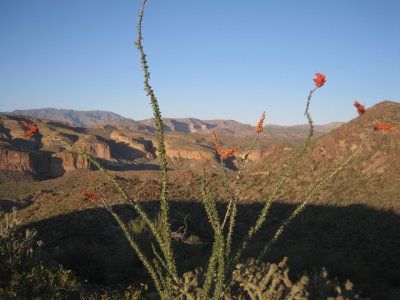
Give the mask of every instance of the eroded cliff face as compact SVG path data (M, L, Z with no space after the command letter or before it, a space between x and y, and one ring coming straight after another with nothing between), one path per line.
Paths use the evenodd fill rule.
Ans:
M9 170L24 171L33 172L33 168L29 154L29 152L26 152L9 149L0 149L0 169L3 170Z
M167 157L173 160L175 159L196 160L211 160L215 159L215 151L212 149L203 146L192 141L188 139L185 143L175 137L175 138L166 139L165 144Z
M46 152L34 151L25 151L10 149L0 148L0 170L21 171L28 172L41 177L47 177L51 176L50 172L50 168L51 154Z
M148 159L156 158L155 148L153 144L153 139L147 139L144 137L139 137L129 136L122 133L118 131L113 131L110 135L111 139L118 143L123 143L134 150L132 151L134 158L135 156L139 157L143 155Z
M78 132L72 127L65 123L14 116L0 116L0 170L22 171L31 173L40 177L57 177L63 175L65 172L81 168L88 168L89 164L88 160L79 156L78 154L68 152L63 148L61 144L40 134L40 130L44 130L52 135L63 140L69 144L74 144L95 157L107 160L111 159L110 147L107 143L100 141L93 135ZM28 138L24 137L24 132L25 128L21 125L21 120L33 122L39 126L39 134Z
M171 159L176 159L197 160L203 160L203 161L216 159L215 158L215 154L213 152L209 151L188 150L186 150L168 149L167 147L167 157Z
M83 151L92 155L95 157L104 159L109 160L111 159L110 148L107 144L99 142L78 142L77 144Z
M52 154L50 167L50 171L51 177L55 177L62 176L65 172L70 171L77 169L84 168L89 168L90 164L88 160L84 157L80 156L76 153L73 153L65 151L63 151Z
M88 160L75 153L71 153L65 150L63 145L55 139L41 134L42 132L62 140L69 145L74 145L97 158L101 159L104 166L120 170L140 169L141 165L157 165L157 134L150 132L142 132L130 130L112 130L101 128L89 129L74 127L67 123L41 119L36 119L24 116L12 116L0 115L0 170L13 170L27 172L45 177L56 177L61 176L67 172L77 169L90 167ZM197 165L208 161L218 163L214 147L209 139L200 134L188 134L180 132L168 132L165 137L166 154L169 161L176 167ZM275 151L286 151L285 146L278 146L269 148L262 147L252 152L248 158L252 161L259 161ZM24 137L25 128L21 124L22 120L35 123L39 128L39 134L28 138ZM192 120L186 131L190 132L206 129L205 125ZM233 165L245 156L243 151L238 151L230 161ZM175 122L173 126L184 126L179 122Z

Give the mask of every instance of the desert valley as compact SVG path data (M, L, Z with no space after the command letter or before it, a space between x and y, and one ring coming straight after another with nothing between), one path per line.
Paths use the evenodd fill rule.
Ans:
M99 111L83 112L68 110L44 109L11 112L0 115L0 209L2 214L9 213L16 207L16 216L24 228L34 228L43 244L42 250L49 259L72 271L85 285L87 290L102 290L123 288L127 282L147 282L146 272L105 209L81 195L90 192L101 193L131 227L147 251L151 251L149 233L133 211L90 161L47 136L53 136L88 153L98 160L143 207L156 221L159 209L160 177L156 130L154 120L133 121L112 113ZM268 254L268 261L279 262L287 256L292 278L306 270L311 272L325 268L331 276L342 282L350 279L362 296L378 299L394 299L400 290L400 133L396 131L385 132L373 129L377 123L388 123L400 128L400 103L383 100L349 122L315 126L314 138L293 172L275 198L267 222L245 255L252 258L263 247L266 237L271 237L283 217L288 215L318 181L335 168L354 151L359 150L359 154L339 173L313 196L305 211L288 226L285 233ZM173 243L181 273L205 264L205 253L211 252L212 234L201 200L202 169L205 164L220 214L224 211L229 200L229 192L221 185L220 162L209 130L214 130L224 148L237 147L235 155L226 160L227 178L232 182L255 134L255 127L230 120L203 120L189 118L185 119L164 119L166 135L165 141L169 175L169 193L171 229L177 235ZM308 132L308 125L288 126L266 125L255 148L248 157L248 164L242 182L237 188L238 202L237 232L233 235L233 245L237 244L242 232L246 231L293 155L303 144ZM39 135L25 137L22 121L38 125Z

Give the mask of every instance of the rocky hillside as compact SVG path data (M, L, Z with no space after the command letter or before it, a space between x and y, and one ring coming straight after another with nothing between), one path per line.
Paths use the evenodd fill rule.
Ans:
M271 261L287 255L296 271L326 268L343 282L349 278L366 292L370 299L398 299L394 297L385 297L379 292L393 290L396 296L399 288L400 244L399 228L400 220L400 103L384 101L368 109L364 115L358 116L327 134L315 138L293 174L273 203L266 225L252 243L249 255L256 255L283 219L290 215L314 184L338 165L355 150L361 148L360 154L329 184L314 197L305 211L290 224L270 254ZM121 205L125 202L99 172L90 172L86 169L67 171L76 168L88 167L87 162L67 153L58 145L42 137L26 139L19 121L27 117L17 116L0 116L0 138L1 142L0 179L0 208L8 212L12 206L17 206L19 220L37 229L49 254L59 263L71 268L80 276L94 283L117 282L141 273L139 267L133 268L128 249L124 252L113 221L106 212L81 196L82 191L97 191L93 181L102 185L107 198L123 216L130 217L129 207ZM87 129L72 127L65 123L46 120L28 119L37 123L41 131L53 134L68 142L77 144L101 159L110 170L122 170L114 173L133 199L140 199L144 208L155 215L159 208L158 200L160 195L159 174L157 167L156 135L151 132L102 128ZM198 237L200 243L193 255L187 250L194 245L179 244L177 260L184 265L196 258L208 257L213 240L204 209L199 200L201 181L198 174L204 159L211 158L210 173L219 171L211 138L201 133L187 133L172 131L166 134L167 153L170 165L170 189L172 230L177 230L187 224L189 234ZM257 149L253 153L240 188L238 216L236 229L237 236L243 235L262 208L262 200L269 195L281 172L300 143L286 138L287 144L278 144L263 135ZM233 163L242 156L253 137L217 134L223 147L240 146L239 152ZM38 181L19 173L19 178L12 175L15 169L31 172L65 171L64 177ZM221 184L220 175L209 174L210 183L218 200L227 198L228 194ZM372 128L378 123L392 124L399 129L394 132L376 131ZM235 177L237 172L231 171L228 176ZM368 141L361 147L364 137ZM13 180L2 180L7 176Z
M140 170L157 169L158 165L157 154L157 139L156 134L152 132L139 130L104 128L86 128L76 127L67 122L38 119L32 117L11 115L0 115L0 170L28 172L41 178L56 177L61 176L66 172L80 168L88 168L89 164L87 160L80 157L74 153L68 152L57 142L41 134L28 138L24 138L24 128L20 121L34 122L39 128L40 132L59 138L67 143L72 144L100 159L106 168L113 170ZM216 160L214 148L211 137L202 133L187 133L176 131L171 131L166 133L166 142L167 154L171 167L194 168L206 160ZM265 136L261 138L258 147L250 158L252 160L259 160L273 152L267 148L279 143L283 143L287 145L285 149L299 144L299 139L289 135L275 139ZM220 139L224 147L239 147L236 158L242 157L247 145L251 143L252 136L244 136L220 135Z
M395 205L400 210L400 103L388 101L384 101L368 109L366 113L335 129L330 133L315 139L304 156L299 162L294 174L287 182L279 197L294 200L302 200L311 187L324 176L333 170L355 150L361 148L360 154L317 195L316 200L320 200L334 205L357 202L373 203L377 206L382 207ZM251 186L263 180L267 183L261 188L267 193L288 162L294 151L286 151L266 156L262 162L252 167L251 171L253 179L249 179L247 184ZM375 131L374 126L379 123L395 125L398 131ZM247 191L255 190L248 186L244 190L245 197L251 198L255 196ZM366 143L362 146L362 141L365 137Z
M87 133L75 127L71 127L68 123L39 119L28 117L0 115L0 170L13 171L21 171L28 172L39 177L55 177L63 175L66 171L73 170L77 168L87 168L89 165L87 161L76 154L65 151L58 143L41 135L28 138L24 137L24 128L21 124L22 120L33 122L39 126L40 130L61 139L70 144L75 144L84 150L99 158L107 160L111 159L110 147L98 137Z
M41 135L29 138L23 138L24 128L19 121L26 120L37 123L41 131L53 135L90 153L101 160L105 166L111 170L142 170L157 169L157 139L150 120L146 122L136 122L132 120L112 121L116 123L125 122L128 126L120 130L111 126L98 126L91 128L76 127L66 122L12 115L0 115L0 170L29 172L40 177L56 177L75 169L89 167L89 163L75 154L66 151L57 143ZM301 186L308 186L328 170L335 166L360 144L361 128L369 128L369 141L363 154L365 170L359 166L349 167L354 173L377 174L376 181L381 183L381 178L391 174L396 177L396 152L398 133L388 134L372 130L374 123L383 122L393 122L397 126L398 110L398 103L385 101L369 109L366 114L332 130L329 134L322 134L339 125L335 124L316 127L315 134L316 138L307 154L299 164L297 176L300 181L291 193L302 190ZM238 147L238 151L230 165L233 170L246 151L252 139L250 132L254 132L254 127L233 121L203 121L196 119L165 119L165 123L170 129L166 136L167 155L172 168L184 168L195 169L206 160L216 161L214 146L209 135L210 128L215 128L223 147ZM307 126L286 126L267 125L256 148L250 156L250 160L258 163L253 167L252 174L258 174L259 170L264 169L263 174L271 179L276 177L285 161L291 154L294 148L301 144L307 132ZM381 144L388 148L389 153L384 156L380 153L367 158ZM232 134L232 132L240 133L242 126L248 126L248 134ZM386 143L393 143L393 150ZM130 129L133 123L135 130ZM249 192L246 197L252 197Z

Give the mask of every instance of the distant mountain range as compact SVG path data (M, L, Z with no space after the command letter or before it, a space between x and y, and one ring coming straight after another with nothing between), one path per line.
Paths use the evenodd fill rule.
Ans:
M112 112L96 110L90 111L82 111L63 109L46 108L42 109L16 110L10 112L1 114L16 115L26 115L32 117L66 122L74 126L89 128L100 128L124 130L134 130L150 132L155 132L156 128L154 119L148 119L137 121L127 118L121 116ZM202 120L194 118L164 118L165 131L192 133L196 132L201 133L209 133L210 129L214 130L218 133L224 135L239 135L241 136L254 134L254 126L247 124L243 124L233 120ZM304 137L308 129L308 125L296 125L290 126L270 125L266 125L265 135L278 136L285 138L300 138ZM342 123L336 122L324 125L316 125L315 130L316 136L324 134L329 132L333 129L339 127Z
M61 121L70 123L73 125L81 127L90 127L97 124L113 120L125 120L125 118L117 114L111 112L105 111L96 110L90 111L81 111L65 109L46 108L42 109L15 110L9 113L3 113L1 114L22 115L27 115L36 118L41 118L45 119Z

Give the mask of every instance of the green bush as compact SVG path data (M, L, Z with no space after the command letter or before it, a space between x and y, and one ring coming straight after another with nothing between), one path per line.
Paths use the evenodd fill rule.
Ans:
M80 286L78 282L74 277L72 273L61 266L56 266L51 264L45 260L40 249L42 245L41 241L36 240L36 231L27 229L24 233L19 230L19 225L15 211L7 215L0 222L0 299L61 299L66 298L77 290Z

